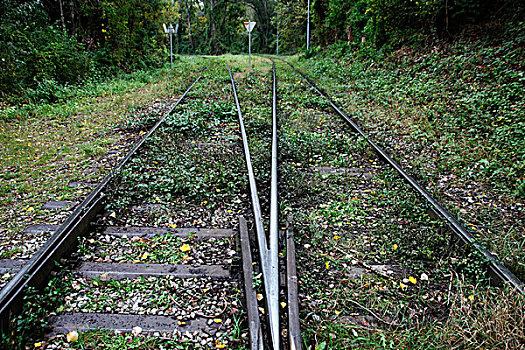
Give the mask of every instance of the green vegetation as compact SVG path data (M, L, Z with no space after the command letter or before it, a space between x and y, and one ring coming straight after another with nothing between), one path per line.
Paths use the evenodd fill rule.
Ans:
M525 108L523 86L525 82L521 65L525 54L521 44L525 38L515 27L502 25L499 39L492 36L494 22L478 30L481 37L474 39L467 35L453 44L435 48L430 52L405 49L372 57L363 56L362 53L342 50L346 45L334 45L330 50L309 59L299 60L298 64L308 71L357 121L441 201L446 203L483 243L496 253L514 273L523 278L525 271L524 239L520 234L525 228L522 221L515 219L524 213L523 205L525 180L525 147L523 142L525 123L522 112ZM449 187L451 182L464 201L451 193Z
M305 346L329 349L363 348L368 349L437 349L518 346L523 340L523 333L517 330L523 327L523 297L514 292L498 290L488 286L483 259L454 245L454 238L442 223L429 216L425 204L391 171L384 168L362 140L350 132L341 120L313 99L307 104L311 90L282 64L279 74L280 83L279 100L283 110L281 119L280 138L282 144L281 197L284 216L291 213L294 217L301 291L301 320ZM350 110L366 111L372 96L376 95L375 87L367 90L367 100L358 105L360 97L348 92L349 77L340 76L346 83L341 88L340 81L330 85L327 75L332 77L345 72L341 62L332 62L328 56L299 62L324 83L323 87L334 93L338 102L351 101L345 106ZM379 109L374 101L374 110L387 122L398 123L405 127L407 121L383 118L395 113L394 107ZM325 174L312 171L318 167L331 167L340 171ZM378 86L382 80L367 76L367 80L354 80L361 84L375 82ZM372 126L366 123L365 127L377 137L384 135ZM322 74L315 71L323 63L329 68ZM398 150L404 143L392 142L391 150ZM384 270L374 270L377 265L386 265ZM506 218L500 216L497 222L506 222ZM508 255L519 262L520 256ZM494 308L490 311L484 307L490 304ZM358 72L357 66L347 71ZM419 167L419 162L407 163Z
M274 53L277 45L277 26L279 26L281 51L293 53L304 48L306 40L307 0L295 1L287 0L203 1L187 0L169 1L165 0L97 1L75 0L65 5L64 0L47 1L5 0L0 5L0 12L4 14L0 20L0 55L0 80L2 104L13 104L55 102L64 97L73 86L103 79L120 71L131 71L160 66L167 58L168 40L162 29L162 23L179 24L179 29L173 40L176 53L209 54L239 53L246 51L247 34L242 25L242 21L253 20L258 23L252 35L252 51L263 53ZM460 0L451 2L430 0L413 1L357 0L348 1L334 0L314 0L311 5L311 52L318 51L331 44L345 42L351 51L362 50L373 56L376 49L386 51L406 46L431 47L442 40L450 39L463 31L466 25L477 24L494 18L518 25L523 21L523 6L514 0L482 1Z

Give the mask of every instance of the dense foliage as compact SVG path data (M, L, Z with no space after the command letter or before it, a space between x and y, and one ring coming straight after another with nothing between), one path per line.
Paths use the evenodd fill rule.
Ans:
M203 0L69 0L2 0L0 4L0 88L0 98L9 103L52 102L60 98L60 91L64 86L82 81L87 77L94 79L123 70L127 71L154 67L166 61L168 41L162 30L162 23L180 24L173 41L175 53L217 54L246 52L248 36L242 25L242 21L253 20L258 23L252 35L252 51L263 53L275 53L277 42L277 27L279 31L281 52L292 53L304 48L306 41L306 29L308 0ZM523 6L516 0L479 1L467 0L420 0L416 1L386 0L311 0L311 43L317 50L337 42L347 42L352 49L389 49L414 44L426 47L443 39L449 39L462 30L465 24L478 23L489 18L523 13Z

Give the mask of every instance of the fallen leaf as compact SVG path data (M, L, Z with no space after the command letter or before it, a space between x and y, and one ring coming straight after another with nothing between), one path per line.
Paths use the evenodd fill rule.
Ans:
M411 276L410 275L409 280L412 284L416 284L417 283L417 279Z
M217 318L212 320L216 323L221 323L222 321L222 319Z
M257 294L256 296L258 301L261 301L263 299L263 295L261 294Z
M190 251L191 248L190 247L188 244L183 245L181 248L180 246L180 250L183 252L187 252Z
M36 342L38 343L34 343L34 346L35 348L42 347L42 343L40 342Z
M474 301L474 297L475 296L471 295L467 298L471 301Z
M73 342L77 341L79 336L77 332L75 331L71 331L73 332L69 332L66 336L67 341L69 342Z
M428 279L428 275L424 273L422 273L420 277L421 280L423 281L427 281Z
M397 250L398 249L398 245L396 244L393 245L393 250Z
M326 269L329 270L329 262L325 262Z
M226 347L226 345L221 343L219 340L216 340L215 343L216 348L218 349L222 349Z
M143 260L149 259L147 258L151 255L150 254L146 252L146 253L143 254L141 258Z
M338 315L342 312L341 311L335 310L334 311L336 315Z
M341 236L336 235L332 238L335 240L337 240L341 238Z
M142 332L142 328L138 326L134 327L133 326L132 333L135 337L136 336Z
M402 290L406 289L407 287L407 285L406 285L401 282L400 281L400 286Z
M283 308L285 308L287 304L285 302L281 302L282 309Z

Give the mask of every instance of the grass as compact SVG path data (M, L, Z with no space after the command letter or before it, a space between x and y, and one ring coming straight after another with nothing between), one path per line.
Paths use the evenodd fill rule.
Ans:
M150 107L153 101L167 100L186 88L185 81L197 68L192 60L180 60L175 67L177 74L173 74L166 70L144 72L111 81L98 85L86 86L68 98L55 104L41 104L7 108L0 112L0 165L2 172L0 179L0 190L1 225L0 229L6 237L15 237L26 225L37 222L45 222L48 213L39 209L48 200L77 200L87 193L87 188L71 188L67 185L73 181L96 182L105 174L107 168L104 164L116 163L115 151L121 152L139 135L131 130L121 130L120 125L145 114L157 118L160 112Z
M483 271L483 261L469 258L464 251L455 247L453 238L444 226L430 217L424 204L408 187L383 165L362 139L329 110L325 100L314 97L303 81L283 64L278 64L280 122L280 193L282 222L290 214L294 214L297 251L303 344L306 349L383 349L516 348L524 344L523 298L509 290L489 287ZM235 156L219 146L212 156L182 145L193 136L203 143L213 143L219 129L235 137L235 117L224 62L232 63L245 120L264 214L269 208L269 146L271 86L270 63L263 59L255 60L255 70L247 70L246 57L224 56L211 63L207 83L200 83L188 97L187 108L182 106L121 174L122 185L113 187L113 209L120 220L132 220L125 214L130 202L143 202L149 199L165 205L168 214L172 206L225 209L245 190L246 181L240 152ZM387 73L346 80L345 66L325 58L302 62L304 68L338 74L349 84L362 84L358 95L366 93L366 97L356 97L345 107L359 112L374 136L390 139L386 129L374 128L373 111L393 118L382 122L404 128L408 123L403 117L410 116L410 140L423 140L428 132L428 121L418 125L413 101L388 109L388 90L382 79ZM72 347L139 348L184 348L188 346L165 339L153 339L96 331L84 333ZM421 159L434 159L433 153L418 142L404 150L404 142L395 142L389 148L419 155L405 164L427 184L436 184L440 170L453 181L464 181L460 173L450 174L441 168L419 167ZM345 172L325 175L313 171L313 167L361 169L372 174L372 178L355 176ZM150 121L145 115L140 121L124 122L120 126L140 133ZM120 282L113 284L95 281L114 293L125 293L130 286ZM511 243L521 231L517 224L508 233L508 249L522 249ZM451 135L441 135L445 144L456 149L473 146L467 143L452 143ZM224 172L232 166L239 169L229 174L237 183L233 188ZM346 95L324 80L326 89L341 97ZM237 339L242 337L243 319L238 318ZM105 302L87 305L95 309L108 307ZM487 214L498 216L497 210L484 205ZM473 227L485 230L480 223L467 218ZM387 265L386 270L374 270L375 265ZM166 305L155 297L151 298L162 308ZM28 320L33 321L37 315L33 309ZM162 223L175 224L169 216ZM203 96L209 97L205 102L197 102ZM506 197L512 191L501 190ZM125 187L132 189L121 196ZM96 152L96 148L88 147L89 152ZM459 206L455 212L463 215Z
M410 189L389 170L380 165L376 157L357 136L346 130L344 124L316 99L310 103L307 98L312 91L282 64L279 74L280 85L279 100L282 111L280 134L282 158L281 187L284 212L294 214L297 240L301 298L301 322L305 348L345 349L350 348L383 349L409 348L420 349L448 349L464 335L460 325L454 322L454 315L461 313L464 324L483 321L489 315L464 314L465 304L460 305L455 302L465 297L470 303L471 296L464 294L466 290L476 294L473 299L492 300L498 311L494 311L492 322L502 313L503 302L498 304L493 293L499 293L487 286L482 260L454 247L453 238L442 223L434 221L427 213L427 207ZM327 166L366 169L374 176L368 181L342 174L320 175L311 172L310 166ZM497 349L498 336L492 333L484 340L473 338L460 344L468 348L477 348L481 344L492 344ZM515 315L520 315L518 296L514 295L505 299L512 305L504 310ZM387 264L393 273L373 273L370 266ZM504 344L519 344L522 336L518 333L506 338ZM352 277L356 267L365 271L359 278ZM517 328L524 323L518 316ZM496 321L505 325L505 317Z
M522 218L525 208L523 187L525 152L522 140L525 127L523 116L523 69L522 33L517 33L512 27L501 28L504 39L498 41L483 33L476 38L465 37L451 44L447 44L426 52L416 52L406 47L389 55L379 54L372 58L364 57L357 53L338 54L337 48L310 59L294 58L295 62L310 75L378 142L439 200L486 246L492 251L519 277L525 278L524 239L520 233L525 230Z

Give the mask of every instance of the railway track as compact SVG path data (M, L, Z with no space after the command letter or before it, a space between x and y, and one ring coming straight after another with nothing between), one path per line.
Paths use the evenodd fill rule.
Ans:
M360 218L353 208L342 208L329 203L356 202L381 189L365 189L371 179L381 176L379 159L392 166L425 200L427 204L462 241L473 246L487 259L489 268L495 277L523 292L523 284L488 252L477 246L462 226L358 127L340 108L303 75L301 82L288 71L284 80L285 87L279 88L275 63L270 68L266 62L268 72L252 75L213 64L214 74L197 78L175 104L60 226L40 226L29 228L35 232L53 232L52 238L28 261L3 261L2 271L19 271L0 293L0 318L4 329L9 329L27 287L43 285L58 262L71 270L61 275L69 287L54 315L49 320L48 348L56 348L82 332L104 330L116 333L153 334L156 339L188 348L300 349L303 344L313 344L311 339L301 339L300 314L326 301L325 296L313 301L308 291L300 291L301 275L319 277L326 273L326 281L318 288L326 295L336 298L331 292L356 279L385 288L386 283L400 284L402 291L415 280L407 267L368 259L355 248L338 244L345 232L353 231L348 240L364 239L359 227ZM374 305L363 305L358 299L342 301L342 309L355 310L345 322L367 326L399 327L395 316L373 312ZM301 120L292 110L295 102L286 92L308 85L322 98L303 104L318 111L310 120ZM352 128L336 122L342 129L329 134L328 140L317 149L299 138L321 134L328 115L328 106ZM323 252L324 261L310 260L309 254L319 237L308 237L308 225L319 225L328 233L332 251ZM339 185L346 180L355 185L339 198L337 193L308 187L318 181ZM294 134L296 125L312 123L312 133ZM311 164L307 166L296 161L301 151L307 151ZM209 92L206 101L191 93L194 86ZM279 126L284 126L285 151L280 153ZM323 159L333 141L346 154L336 149L326 154L334 159ZM250 102L250 91L256 88L265 92ZM326 223L310 213L329 212ZM302 246L297 265L294 258L297 241ZM349 158L362 165L355 167L333 165L349 163ZM279 99L286 106L283 113L278 103L278 91L284 96ZM324 202L304 200L317 194ZM302 230L302 239L293 239L295 230ZM282 219L288 214L296 215L295 209L300 219ZM364 149L367 142L379 156ZM243 80L239 99L236 82ZM286 114L288 121L279 121L278 114ZM342 311L335 306L330 309L338 316ZM350 147L363 156L349 155ZM293 176L301 176L305 181L298 184ZM365 219L387 219L367 214ZM429 230L435 230L435 224L429 224ZM315 322L319 316L311 310ZM248 124L242 112L248 113ZM298 229L291 229L295 220Z

